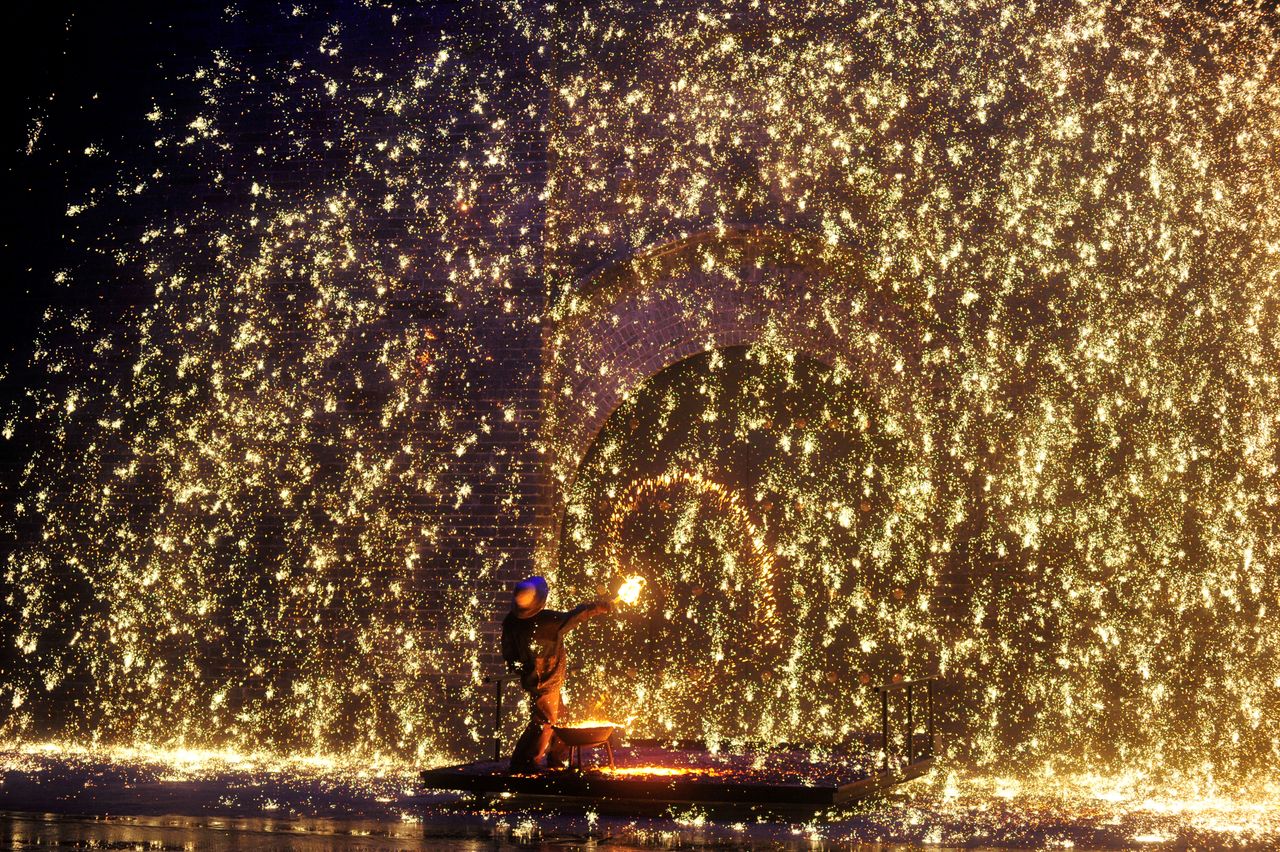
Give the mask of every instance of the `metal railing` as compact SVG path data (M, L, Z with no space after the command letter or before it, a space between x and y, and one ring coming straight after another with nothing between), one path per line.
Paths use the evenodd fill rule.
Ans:
M883 757L882 772L889 773L891 759L890 692L905 691L906 706L905 711L906 730L904 740L906 762L908 766L921 759L934 757L935 741L935 684L941 680L941 675L932 675L914 679L891 682L873 687L880 697L881 707L881 738ZM493 684L495 688L495 699L492 737L494 761L502 760L502 718L504 686L510 682L519 680L521 676L517 671L487 676L483 681L484 685ZM924 714L926 739L923 748L916 749L916 693L922 689L925 701Z
M880 685L873 687L880 694L883 762L882 772L890 772L891 747L892 743L889 712L891 692L904 690L906 694L906 729L904 740L906 762L908 766L921 759L934 757L935 739L935 683L941 680L940 674L909 680L904 680ZM926 741L923 749L917 750L915 743L916 730L915 705L915 694L922 686L925 696Z

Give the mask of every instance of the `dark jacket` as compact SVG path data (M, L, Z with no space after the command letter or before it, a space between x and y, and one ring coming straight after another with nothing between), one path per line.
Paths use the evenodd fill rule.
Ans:
M536 695L559 690L564 682L566 664L563 640L565 635L584 620L611 610L610 603L600 601L581 605L567 613L545 609L526 619L518 618L514 612L508 614L503 623L501 650L509 669L521 672L521 683L525 690Z

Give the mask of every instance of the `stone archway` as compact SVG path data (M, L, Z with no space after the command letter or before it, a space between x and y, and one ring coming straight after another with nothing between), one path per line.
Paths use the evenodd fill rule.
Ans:
M548 570L555 566L567 497L582 459L611 413L643 382L673 364L707 350L770 341L856 375L879 390L904 417L904 430L926 429L918 404L921 348L926 337L922 324L886 293L868 284L863 258L810 234L752 225L736 225L705 231L639 253L589 274L553 313L544 341L543 429L540 448L547 454L548 480L536 562Z

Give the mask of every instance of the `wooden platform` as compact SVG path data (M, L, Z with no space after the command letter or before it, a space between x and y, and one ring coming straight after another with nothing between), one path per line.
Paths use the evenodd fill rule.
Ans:
M840 747L742 746L743 753L731 754L709 751L704 744L632 740L617 751L617 769L588 764L587 768L512 774L502 746L504 685L518 676L507 672L485 680L495 686L493 760L427 770L420 775L423 789L465 792L480 795L565 800L601 807L637 811L648 806L691 804L761 811L770 809L819 808L863 799L925 774L932 768L938 751L934 723L936 674L912 680L899 679L873 687L880 702L881 731L854 733ZM896 709L906 724L895 732L890 709Z
M820 807L846 803L874 795L927 772L933 765L933 757L923 757L891 774L874 765L871 754L815 757L799 752L740 755L723 755L643 747L620 749L616 772L603 766L511 775L507 761L484 761L424 771L421 777L424 788L476 793L565 798L617 804L621 803L790 806Z

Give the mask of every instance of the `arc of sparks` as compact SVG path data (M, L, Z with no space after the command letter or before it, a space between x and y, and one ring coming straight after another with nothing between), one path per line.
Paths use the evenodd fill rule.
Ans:
M616 503L606 526L605 535L607 551L616 573L622 573L621 551L621 530L626 517L636 510L642 502L662 492L689 486L700 495L711 498L718 509L735 519L744 531L752 554L757 563L761 582L759 592L756 596L756 616L768 644L775 646L780 639L776 602L773 586L775 573L773 553L765 546L764 537L739 498L738 493L696 471L677 470L651 477L634 480Z

